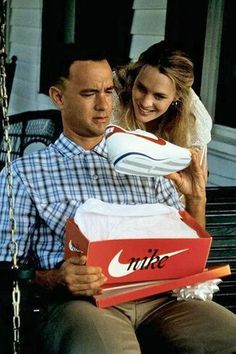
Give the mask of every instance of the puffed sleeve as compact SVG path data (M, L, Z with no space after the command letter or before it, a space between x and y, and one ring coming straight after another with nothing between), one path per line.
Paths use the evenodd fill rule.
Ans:
M194 115L196 119L195 124L191 132L190 140L190 144L193 148L194 147L204 148L211 140L212 119L207 110L195 92L191 89L190 93L191 95L191 111L193 115Z
M113 90L113 109L111 119L111 123L119 125L119 124L121 117L122 113L121 112L121 106L119 98L118 93L117 93L119 89L119 84L116 73L117 72L113 71L113 77L116 89Z
M111 119L111 123L119 125L119 124L121 117L121 107L118 95L114 89L113 91L113 107Z

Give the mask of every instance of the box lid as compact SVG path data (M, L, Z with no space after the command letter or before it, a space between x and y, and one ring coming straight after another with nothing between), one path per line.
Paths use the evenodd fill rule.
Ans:
M120 287L111 287L106 289L107 286L105 286L103 293L94 297L97 306L103 308L116 305L124 302L136 300L157 294L168 292L177 288L198 283L204 282L211 279L221 278L231 274L229 264L221 266L215 267L211 267L207 269L202 272L184 277L178 279L174 279L161 280L149 283L134 283L131 285Z

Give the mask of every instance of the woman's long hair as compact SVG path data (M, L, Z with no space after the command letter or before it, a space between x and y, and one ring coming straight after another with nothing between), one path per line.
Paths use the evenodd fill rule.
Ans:
M136 120L134 113L132 101L132 89L136 78L143 67L149 65L158 68L160 72L170 78L175 84L178 101L172 103L165 113L154 121L156 131L161 137L175 144L187 147L188 145L189 133L196 120L190 111L190 90L194 80L193 64L189 57L184 52L180 50L170 48L166 42L162 41L153 45L141 54L137 62L128 64L122 67L116 69L116 74L115 83L121 106L121 117L119 124L130 131L138 128L145 129L145 124Z

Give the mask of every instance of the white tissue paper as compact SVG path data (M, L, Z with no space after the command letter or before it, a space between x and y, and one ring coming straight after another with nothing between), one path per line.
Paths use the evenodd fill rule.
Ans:
M100 200L91 198L89 199L77 209L74 219L74 221L79 227L82 233L86 236L89 241L105 240L110 239L141 238L198 238L197 232L184 223L181 219L181 217L176 209L172 207L157 203L155 204L123 205L107 203Z
M222 282L222 280L220 279L213 279L202 283L198 283L193 285L189 285L185 287L179 288L173 290L173 296L174 296L179 300L186 300L197 299L205 301L206 300L212 300L213 296L213 294L219 290L218 284Z

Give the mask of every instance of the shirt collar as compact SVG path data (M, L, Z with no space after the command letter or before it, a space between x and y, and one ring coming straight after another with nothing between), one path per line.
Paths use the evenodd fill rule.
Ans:
M75 155L78 155L85 152L86 150L79 145L77 144L67 137L62 133L61 134L58 139L57 139L53 145L54 148L60 152L60 154L66 157L71 158ZM93 151L99 155L105 158L107 158L108 155L107 150L105 138L103 138L100 143L99 143L93 148L89 151Z

